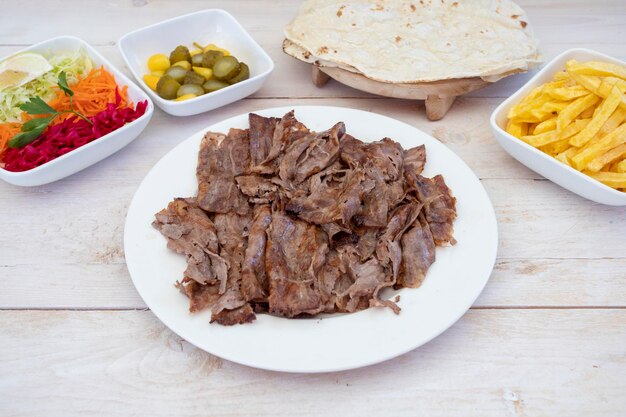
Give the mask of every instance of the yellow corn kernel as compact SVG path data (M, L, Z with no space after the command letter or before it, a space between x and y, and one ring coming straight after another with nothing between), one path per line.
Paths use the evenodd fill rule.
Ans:
M195 94L185 94L173 100L178 102L188 100L197 97Z
M147 64L150 71L165 71L170 67L170 63L169 59L166 55L162 54L155 54L148 58Z
M151 75L159 77L162 77L164 75L165 71L159 70L161 71L153 71L152 70Z
M201 49L195 49L190 51L190 54L192 57L198 54L203 53L203 50Z
M149 88L155 91L156 91L157 85L160 78L160 77L154 75L148 74L147 74L143 76L143 80Z
M191 64L187 61L179 61L175 63L174 62L173 66L178 66L183 68L187 70L191 69Z
M194 66L193 69L193 71L202 76L206 79L208 80L209 79L212 77L213 73L212 69L208 68Z
M209 44L203 48L203 52L206 52L210 50L218 51L222 52L225 56L229 56L231 55L229 51L214 44Z

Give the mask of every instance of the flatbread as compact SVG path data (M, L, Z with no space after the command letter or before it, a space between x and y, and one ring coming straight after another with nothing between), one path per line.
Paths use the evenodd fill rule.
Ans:
M510 0L415 0L411 1L399 0L306 0L299 13L285 29L284 51L301 60L319 65L338 67L361 74L377 81L392 83L416 83L458 78L480 77L488 81L495 81L514 72L526 71L540 62L536 41L531 32L524 11Z

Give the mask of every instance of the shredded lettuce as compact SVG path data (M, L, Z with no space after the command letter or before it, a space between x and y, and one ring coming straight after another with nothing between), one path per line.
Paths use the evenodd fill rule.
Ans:
M38 96L47 101L51 99L54 95L54 91L53 87L56 86L59 74L64 70L67 75L67 79L70 86L78 81L79 78L90 72L93 67L93 63L86 53L84 49L82 48L73 51L51 54L53 53L42 54L47 58L53 69L39 77L21 86L10 88L0 92L0 122L20 122L22 111L19 107L32 97Z

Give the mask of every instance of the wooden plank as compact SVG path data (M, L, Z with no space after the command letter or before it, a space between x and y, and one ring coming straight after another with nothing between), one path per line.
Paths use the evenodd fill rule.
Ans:
M71 0L46 13L36 13L29 16L30 23L25 28L20 19L11 19L0 27L0 56L5 56L33 43L59 35L58 28L49 21L63 21L67 27L72 27L72 34L80 37L91 43L116 66L125 70L120 54L115 43L124 34L134 29L182 14L213 7L224 8L235 16L275 61L277 71L266 85L254 97L373 97L368 94L350 88L333 81L323 88L315 87L310 80L310 66L285 55L280 48L283 38L282 29L296 13L299 3L291 1L273 2L271 7L261 7L255 0L224 2L198 0L182 2L155 2L144 0L109 2L110 6L98 13L92 13L92 5L88 2ZM569 48L585 47L626 59L623 45L615 36L623 30L623 23L626 13L619 0L590 4L583 2L568 2L567 9L538 2L519 2L529 13L545 62ZM535 72L510 77L490 87L469 94L478 97L508 97ZM19 15L22 11L40 6L28 6L31 1L8 4L4 10L6 16ZM585 30L566 31L573 20ZM92 29L106 26L106 31ZM67 14L65 10L75 10L73 14ZM265 22L273 22L269 28ZM565 30L569 35L563 36Z
M270 46L279 50L283 27L296 15L300 3L289 0L278 0L266 5L255 0L242 0L235 2L226 2L215 0L188 0L184 2L137 0L111 0L95 14L93 3L76 0L48 2L45 12L29 14L29 24L25 25L22 19L3 19L3 44L16 44L33 43L58 35L59 27L49 22L63 22L65 28L71 28L73 34L95 44L108 44L130 31L169 18L203 9L222 8L234 15L247 30L253 33L262 46L266 47L263 41L271 38L274 42ZM621 0L590 2L585 0L569 1L565 4L547 4L541 0L525 1L517 1L529 15L531 24L538 39L545 44L561 43L565 40L580 45L589 42L603 43L615 39L623 30L623 23L626 11ZM3 16L22 16L25 10L36 10L41 7L37 0L19 1L4 5ZM572 25L576 25L576 30L572 30Z
M466 161L480 178L542 178L514 160L494 141L488 119L492 111L501 101L496 98L460 98L455 102L454 109L441 121L434 122L427 120L422 101L418 103L406 100L385 99L289 98L286 99L245 99L207 113L183 118L168 115L157 108L149 125L138 139L113 157L95 166L106 165L116 161L114 170L107 171L106 177L95 175L90 179L108 180L113 177L122 179L131 176L141 179L153 164L168 151L194 133L224 119L247 112L274 107L304 105L322 105L354 108L386 115L414 126L433 136L445 144ZM79 181L94 167L61 181L61 183ZM128 171L139 171L134 174Z
M128 203L143 177L163 154L199 128L235 114L264 107L295 104L295 100L246 100L208 114L185 118L185 122L172 125L173 117L157 115L141 137L117 154L69 178L42 187L22 188L0 183L0 227L14 232L0 235L0 243L4 249L0 254L0 265L29 264L33 252L21 248L41 249L42 260L66 258L76 253L78 263L97 263L98 257L121 244L123 222ZM560 258L598 257L623 257L626 237L618 227L605 228L605 224L624 224L626 213L622 208L598 205L575 195L547 181L534 181L536 175L510 158L504 151L494 144L485 122L480 116L486 106L483 99L461 99L456 106L460 111L445 124L427 122L423 114L417 115L407 104L377 100L352 101L354 107L390 115L419 127L429 125L431 133L460 155L482 178L496 208L501 229L502 242L500 250L500 257ZM341 104L334 100L310 100L309 104ZM54 239L55 245L49 245L50 239ZM122 256L118 250L117 260Z
M616 259L501 259L497 261L494 271L483 293L473 305L478 308L597 307L626 307L626 258ZM52 262L5 266L0 267L0 275L7 278L0 281L0 309L142 309L147 307L134 287L124 264L108 259L100 263L84 264Z
M559 307L579 307L612 306L626 307L626 259L501 259L497 261L494 271L485 289L473 306L481 308L490 307L511 307L515 306L530 307L552 306Z
M311 70L310 65L302 63L284 54L274 43L280 40L274 39L262 45L277 65L275 71L261 90L252 96L256 98L307 98L322 97L361 98L377 98L379 97L345 86L331 79L324 87L316 87L311 80ZM564 51L568 49L579 47L589 48L622 59L626 59L626 54L621 43L584 43L566 42L564 43L542 45L541 50L545 62ZM533 70L528 73L513 75L485 88L469 93L467 97L505 98L510 96L535 74L537 70ZM125 65L117 45L105 44L93 46L117 68L121 70L132 79L132 75ZM7 56L20 50L31 43L7 46L0 44L0 57Z
M169 331L149 312L0 311L1 358L0 407L7 416L47 415L51 417L131 415L169 416L173 415L268 416L357 415L413 416L417 413L432 416L584 416L622 417L626 408L626 326L626 310L534 310L514 311L483 310L470 312L448 331L427 345L391 361L358 370L317 375L285 374L256 370L227 362L198 350Z
M162 155L192 133L217 121L243 112L265 107L297 104L298 100L257 100L249 99L203 115L179 119L158 111L142 136L115 156L69 178L42 187L22 188L0 183L0 230L11 231L0 235L0 275L9 279L0 280L0 306L5 308L22 307L117 308L144 307L129 282L123 263L123 225L128 205L141 180ZM430 123L406 101L321 99L306 101L311 104L348 105L385 114L419 127L432 134L464 158L483 180L495 206L500 226L501 242L499 256L506 259L545 263L555 262L539 280L521 280L534 274L516 272L518 267L514 263L499 289L482 304L488 306L519 305L623 305L621 281L612 279L623 265L626 237L619 227L606 228L607 224L624 225L626 214L623 209L597 205L570 193L547 181L535 181L536 175L513 160L494 143L485 120L494 99L461 99L443 122ZM581 297L589 289L584 276L576 273L577 263L562 266L559 258L618 258L615 272L606 272L607 290ZM515 299L517 291L509 291L521 283L529 282L519 300ZM563 281L560 285L543 289L543 285L552 286L549 276ZM534 299L534 292L553 295ZM558 293L569 294L559 301ZM601 269L604 263L591 263Z

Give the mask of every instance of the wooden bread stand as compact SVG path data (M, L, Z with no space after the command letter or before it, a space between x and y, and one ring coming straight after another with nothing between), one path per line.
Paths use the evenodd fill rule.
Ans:
M324 86L330 78L356 89L378 95L387 97L416 100L425 100L426 114L429 120L434 121L443 118L453 103L456 97L484 87L492 83L483 80L479 77L454 79L420 83L387 83L376 81L359 74L335 67L327 67L312 65L312 81L318 87Z

